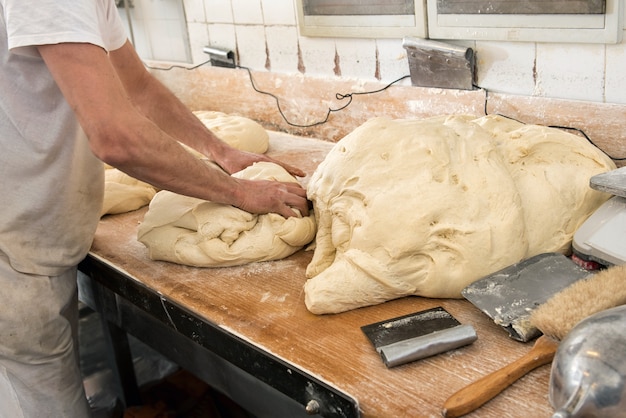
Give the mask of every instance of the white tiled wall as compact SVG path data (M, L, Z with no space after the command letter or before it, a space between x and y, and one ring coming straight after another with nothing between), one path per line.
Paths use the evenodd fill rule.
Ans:
M309 38L300 36L297 27L294 0L183 0L192 58L196 64L209 59L202 51L203 46L209 45L235 51L240 65L256 70L330 77L342 77L389 82L409 74L408 61L400 39ZM626 104L626 42L616 45L590 44L568 44L467 41L459 40L458 43L474 48L477 55L477 84L488 90L503 93Z

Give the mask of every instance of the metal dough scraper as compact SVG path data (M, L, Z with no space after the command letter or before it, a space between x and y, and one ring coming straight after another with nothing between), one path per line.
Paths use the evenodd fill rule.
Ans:
M552 296L571 284L585 277L589 276L590 272L576 264L571 259L560 253L543 253L512 265L476 281L461 291L462 295L474 305L506 330L513 339L526 342L541 334L537 328L530 324L529 318L532 311L545 302Z
M478 338L472 325L463 325L442 307L434 308L360 327L379 353L385 365L389 368L438 354L470 344Z

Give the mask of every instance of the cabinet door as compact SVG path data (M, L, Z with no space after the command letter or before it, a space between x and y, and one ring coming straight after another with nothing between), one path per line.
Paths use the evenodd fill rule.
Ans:
M304 36L331 37L391 38L401 38L405 36L427 37L425 0L296 0L296 3L300 33Z
M623 28L623 0L617 0L437 0L427 0L428 34L429 38L450 39L548 42L603 43L617 43L621 41Z

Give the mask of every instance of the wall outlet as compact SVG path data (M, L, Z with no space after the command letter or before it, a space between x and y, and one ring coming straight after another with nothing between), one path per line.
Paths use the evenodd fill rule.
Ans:
M235 55L233 51L215 47L207 46L203 48L203 52L209 55L211 64L212 66L216 66L230 68L235 68L236 64Z

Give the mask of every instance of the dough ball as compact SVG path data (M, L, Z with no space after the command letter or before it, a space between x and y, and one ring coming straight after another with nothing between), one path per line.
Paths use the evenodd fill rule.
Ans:
M569 250L573 234L580 224L610 196L588 188L589 177L616 167L609 158L582 138L559 130L522 124L502 117L447 116L421 120L395 120L380 118L370 120L338 142L312 176L308 188L308 196L313 201L318 228L313 258L306 271L305 300L308 310L317 314L340 312L410 295L439 298L459 298L462 289L477 279L538 253Z
M195 111L194 113L204 124L209 129L221 139L234 148L245 151L263 154L268 150L269 144L269 135L265 129L258 123L250 119L244 117L213 111Z
M159 191L153 199L138 231L138 240L148 247L150 259L161 260L198 267L220 267L240 265L258 261L276 260L287 257L311 242L315 236L316 227L313 213L307 217L291 217L287 219L273 213L260 215L252 214L232 206L179 195L168 191ZM298 181L279 165L267 162L259 162L233 175L240 178L298 182Z
M105 173L105 181L103 206L101 212L101 216L109 214L119 214L136 210L148 204L156 193L156 189L149 184L138 180L111 166L106 166Z

